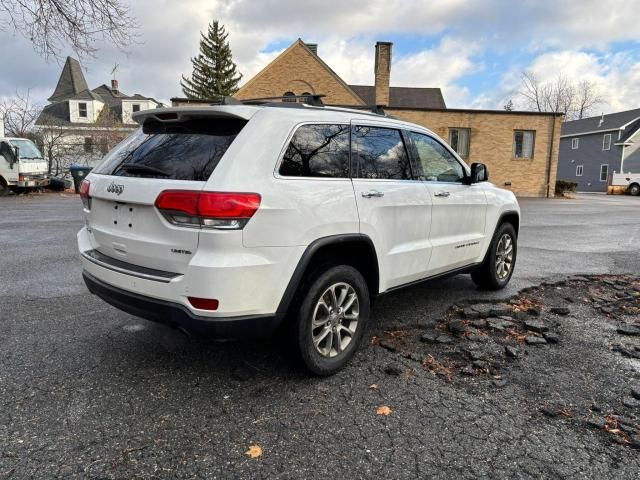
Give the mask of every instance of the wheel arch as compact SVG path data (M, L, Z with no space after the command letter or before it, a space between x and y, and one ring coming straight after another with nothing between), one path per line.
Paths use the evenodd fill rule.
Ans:
M520 217L519 212L514 210L510 210L502 213L499 217L494 229L494 231L503 223L507 222L512 224L518 237L519 233L520 221Z
M361 234L341 234L321 238L314 241L307 247L297 265L284 293L277 310L277 314L283 315L287 313L293 302L306 275L317 267L328 262L339 264L345 264L353 266L361 272L365 279L369 288L371 299L375 298L379 291L379 267L374 244L368 236Z

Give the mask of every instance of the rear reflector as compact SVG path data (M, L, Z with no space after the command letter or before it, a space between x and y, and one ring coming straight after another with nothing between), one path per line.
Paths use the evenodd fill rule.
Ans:
M205 192L197 191L175 190L168 190L160 193L154 204L170 222L176 225L206 228L225 229L241 229L255 213L260 206L261 198L259 194L250 193Z
M211 299L192 297L187 297L192 306L197 309L214 311L218 309L219 303L218 299Z

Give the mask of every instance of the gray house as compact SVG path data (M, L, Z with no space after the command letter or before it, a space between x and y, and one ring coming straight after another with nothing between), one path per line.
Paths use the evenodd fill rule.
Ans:
M563 123L561 133L557 179L578 182L578 192L606 192L609 179L613 173L629 172L640 173L640 109L626 111Z

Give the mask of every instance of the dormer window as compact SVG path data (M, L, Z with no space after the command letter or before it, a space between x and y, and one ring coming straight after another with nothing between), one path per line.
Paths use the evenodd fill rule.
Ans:
M132 104L132 112L135 113L140 111L140 104Z
M85 102L81 102L79 103L78 104L78 117L83 118L87 118L87 103Z

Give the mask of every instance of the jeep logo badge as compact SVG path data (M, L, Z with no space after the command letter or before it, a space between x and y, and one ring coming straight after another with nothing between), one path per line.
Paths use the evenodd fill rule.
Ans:
M112 182L107 188L106 191L109 193L114 193L119 196L123 193L124 189L124 185L119 185Z

